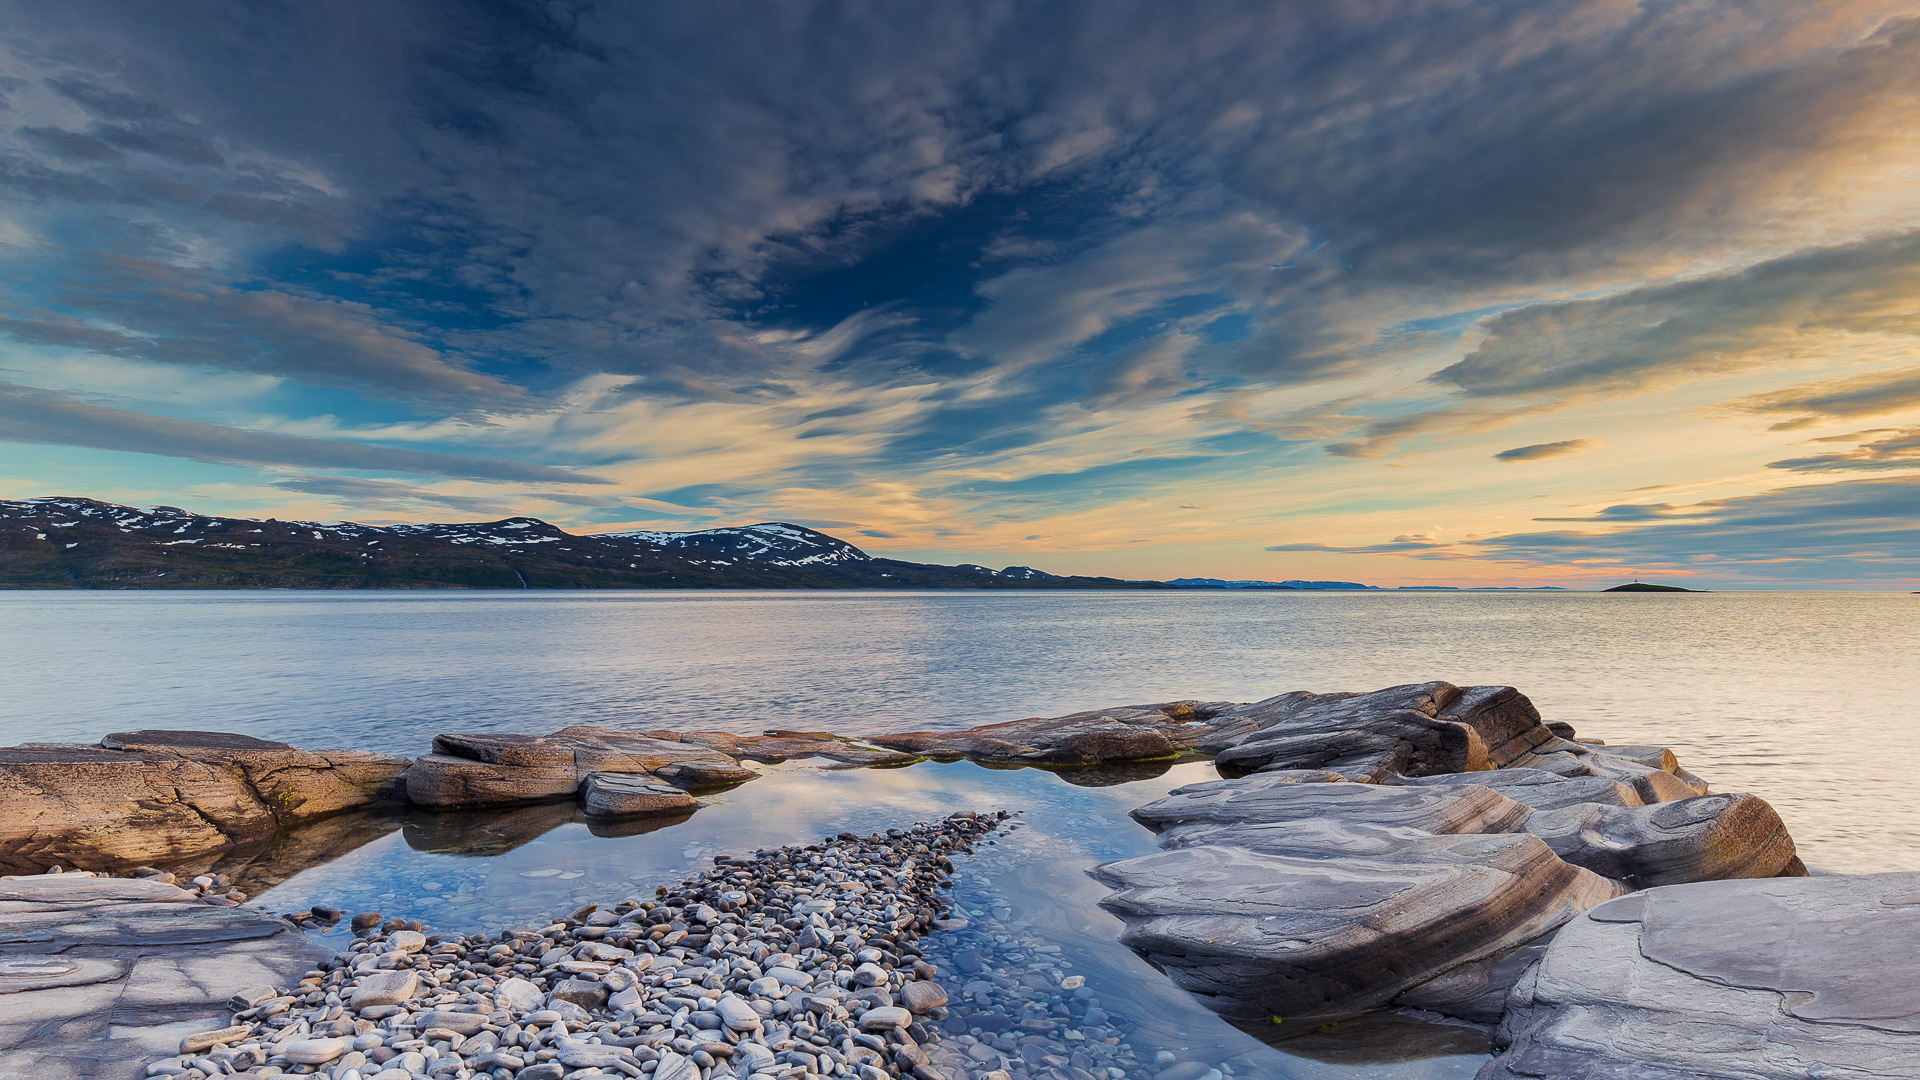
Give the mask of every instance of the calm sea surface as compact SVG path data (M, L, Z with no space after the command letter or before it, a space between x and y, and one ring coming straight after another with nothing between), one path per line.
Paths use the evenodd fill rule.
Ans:
M1780 809L1811 864L1841 870L1920 869L1920 800L1914 799L1910 763L1920 759L1920 596L1888 593L1546 594L1002 593L0 593L0 742L93 740L110 731L141 727L231 730L313 747L423 752L436 731L546 731L572 723L755 731L777 726L857 733L961 726L1114 705L1185 698L1253 700L1291 689L1360 690L1429 679L1515 685L1587 738L1667 745L1717 789L1758 792Z
M110 731L147 727L237 731L305 746L423 753L436 731L546 731L572 723L752 732L775 726L856 733L963 726L1112 705L1186 698L1247 701L1294 689L1359 690L1430 679L1518 685L1547 715L1609 742L1665 744L1718 791L1755 791L1778 807L1810 865L1841 872L1920 870L1920 813L1909 778L1920 740L1920 597L1901 594L1521 594L1027 593L0 593L0 742L91 741ZM1152 851L1151 837L1125 810L1213 772L1200 762L1102 787L1035 770L989 770L965 763L847 772L783 764L687 817L614 828L581 820L568 804L466 815L403 813L335 819L280 848L234 856L225 866L276 911L322 903L423 919L440 929L489 930L675 882L711 854L877 829L966 809L1015 809L1024 824L961 868L955 899L975 924L933 949L976 948L1006 978L1069 969L1085 976L1119 1032L1145 1058L1161 1050L1254 1077L1426 1080L1471 1076L1484 1060L1484 1036L1455 1027L1407 1028L1394 1018L1290 1040L1274 1030L1240 1031L1214 1018L1114 940L1119 923L1093 905L1106 892L1084 873L1097 862Z

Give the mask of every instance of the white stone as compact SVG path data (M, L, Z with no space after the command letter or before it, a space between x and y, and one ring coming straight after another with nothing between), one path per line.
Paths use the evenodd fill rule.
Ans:
M510 978L500 983L495 990L496 996L505 1000L510 1008L520 1012L528 1012L538 1009L544 1004L545 994L540 988L529 980L518 978Z
M721 997L715 1005L715 1010L729 1029L736 1031L755 1031L761 1028L761 1018L759 1013L743 999L729 995Z
M350 1041L345 1038L330 1037L318 1038L294 1039L280 1045L279 1053L295 1064L321 1065L340 1057L348 1051Z
M892 1028L901 1028L910 1025L914 1020L908 1009L896 1006L884 1006L869 1009L860 1017L861 1030L872 1031L882 1031Z
M672 1051L662 1051L658 1064L652 1075L652 1080L701 1080L700 1069L693 1061Z
M1075 975L1064 978L1060 984L1061 988L1065 990L1073 990L1078 989L1084 986L1086 981L1083 976Z
M426 935L416 931L400 930L391 934L387 941L388 951L396 953L418 953L426 947Z
M350 1005L356 1010L378 1006L399 1005L411 999L419 987L419 977L415 971L402 971L371 973L363 977L351 996Z

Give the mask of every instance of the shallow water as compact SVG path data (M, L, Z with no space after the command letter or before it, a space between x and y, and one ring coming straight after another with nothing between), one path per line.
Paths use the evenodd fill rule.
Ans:
M1587 738L1666 744L1718 790L1754 790L1779 808L1811 865L1841 871L1920 869L1920 811L1907 800L1907 765L1920 749L1920 597L1891 594L1210 594L274 593L0 593L0 742L93 740L109 731L148 728L226 729L303 745L422 753L436 731L545 731L574 723L755 732L772 726L853 733L963 726L1102 706L1187 698L1252 700L1290 689L1359 690L1434 678L1515 684ZM279 911L321 903L418 919L444 930L491 930L674 883L715 854L887 828L960 810L1019 809L1024 825L961 866L955 899L974 924L928 940L934 955L971 947L1002 977L1081 973L1134 1047L1231 1067L1237 1077L1469 1078L1483 1060L1473 1031L1372 1021L1266 1045L1292 1032L1242 1032L1211 1015L1115 940L1120 924L1095 906L1106 891L1085 874L1096 862L1152 851L1151 838L1125 811L1212 771L1200 762L1102 787L1116 777L926 764L895 770L829 770L794 762L717 797L694 815L613 828L580 820L569 803L469 814L358 814L329 819L273 847L226 860L257 899Z
M970 926L924 939L929 957L953 973L953 954L969 949L983 957L984 973L942 978L956 1002L976 978L1040 976L1053 987L1063 975L1080 974L1135 1054L1148 1061L1161 1051L1212 1065L1227 1064L1238 1077L1442 1080L1471 1077L1485 1060L1485 1034L1465 1027L1404 1022L1385 1034L1369 1029L1347 1037L1304 1031L1310 1042L1271 1046L1215 1017L1117 941L1120 921L1096 907L1107 890L1086 874L1097 863L1155 851L1150 834L1127 817L1128 810L1179 785L1215 777L1209 764L1194 762L1143 769L1162 775L1104 786L1084 786L1087 775L928 762L902 769L825 769L806 762L762 767L761 778L715 796L691 817L635 820L622 829L579 819L570 803L466 814L416 812L361 822L364 832L385 834L257 894L254 901L277 911L299 911L317 903L423 920L437 930L488 932L519 925L539 925L588 903L650 898L656 886L673 884L716 855L812 841L844 831L866 834L967 810L1016 811L1018 825L958 864L954 900ZM280 859L233 857L222 866L248 888L273 881ZM343 924L321 937L341 947L350 939ZM1269 1029L1260 1034L1274 1040L1293 1033Z

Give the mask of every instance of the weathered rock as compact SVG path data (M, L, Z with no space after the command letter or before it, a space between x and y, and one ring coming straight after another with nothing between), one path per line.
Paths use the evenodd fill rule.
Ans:
M116 871L207 856L269 837L281 830L325 815L396 798L396 779L409 765L406 758L352 751L308 751L278 743L221 733L154 731L111 735L99 746L42 744L0 749L0 871L32 873L54 865Z
M1543 838L1564 860L1638 888L1698 881L1781 876L1795 860L1795 846L1780 818L1770 805L1752 794L1720 794L1633 808L1587 803L1536 813L1523 825L1526 832Z
M1475 771L1493 768L1485 741L1472 724L1440 716L1463 695L1461 689L1444 681L1395 687L1360 695L1283 695L1262 712L1242 711L1236 714L1259 722L1259 729L1217 754L1218 765L1236 770L1378 768L1414 775Z
M1223 716L1230 703L1182 701L1080 713L1054 718L1033 718L951 732L917 731L874 736L871 742L925 756L1042 764L1075 765L1172 757L1185 752L1212 748L1254 729L1251 720Z
M1498 792L1512 800L1537 810L1547 810L1587 803L1599 803L1621 806L1641 806L1644 802L1631 786L1608 778L1587 776L1563 777L1543 770L1512 767L1487 772L1419 777L1393 777L1388 782L1393 785L1430 788L1464 786L1481 786Z
M1479 1073L1482 1080L1618 1080L1695 1080L1700 1077L1800 1080L1813 1076L1920 1079L1920 874L1900 874L1709 882L1654 889L1616 900L1572 920L1554 938L1540 963L1515 986L1497 1041L1506 1051Z
M786 730L770 730L759 736L746 736L714 731L677 732L668 730L655 730L645 734L661 740L703 746L734 758L776 763L798 758L816 757L858 766L889 766L909 764L919 759L915 754L875 747L862 741L826 732L806 732Z
M657 781L643 775L612 773L592 773L581 786L581 799L585 813L591 817L615 817L679 812L698 807L698 801L684 789Z
M1188 785L1131 812L1135 819L1155 829L1190 823L1284 823L1326 817L1381 826L1411 828L1430 833L1506 833L1518 829L1532 811L1488 788L1471 785L1430 787L1378 786L1365 784L1299 782L1286 773L1262 773L1244 777Z
M1563 862L1534 836L1407 837L1397 858L1335 858L1268 854L1224 844L1184 848L1103 865L1095 874L1118 891L1101 903L1127 924L1121 939L1163 968L1177 983L1229 1016L1278 1016L1287 1021L1336 1018L1366 1011L1453 968L1511 950L1559 926L1578 913L1619 893L1621 886Z
M591 726L574 726L543 736L508 734L445 734L434 737L434 753L421 757L406 773L406 796L418 806L451 807L556 799L573 796L587 777L595 772L668 775L684 783L715 784L737 783L757 775L727 756L702 746Z
M571 763L560 765L519 765L478 761L435 753L418 757L406 773L407 798L416 805L441 808L572 798L580 785L580 774Z
M1488 761L1495 767L1505 767L1515 759L1555 736L1543 722L1537 709L1527 697L1511 686L1471 686L1462 689L1459 695L1436 714L1440 720L1465 724L1476 731L1485 747Z

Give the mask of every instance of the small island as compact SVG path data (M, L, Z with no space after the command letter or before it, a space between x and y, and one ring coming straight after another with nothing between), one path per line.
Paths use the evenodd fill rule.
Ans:
M1607 592L1628 592L1689 593L1702 591L1674 586L1637 582L1619 585L1602 591Z

